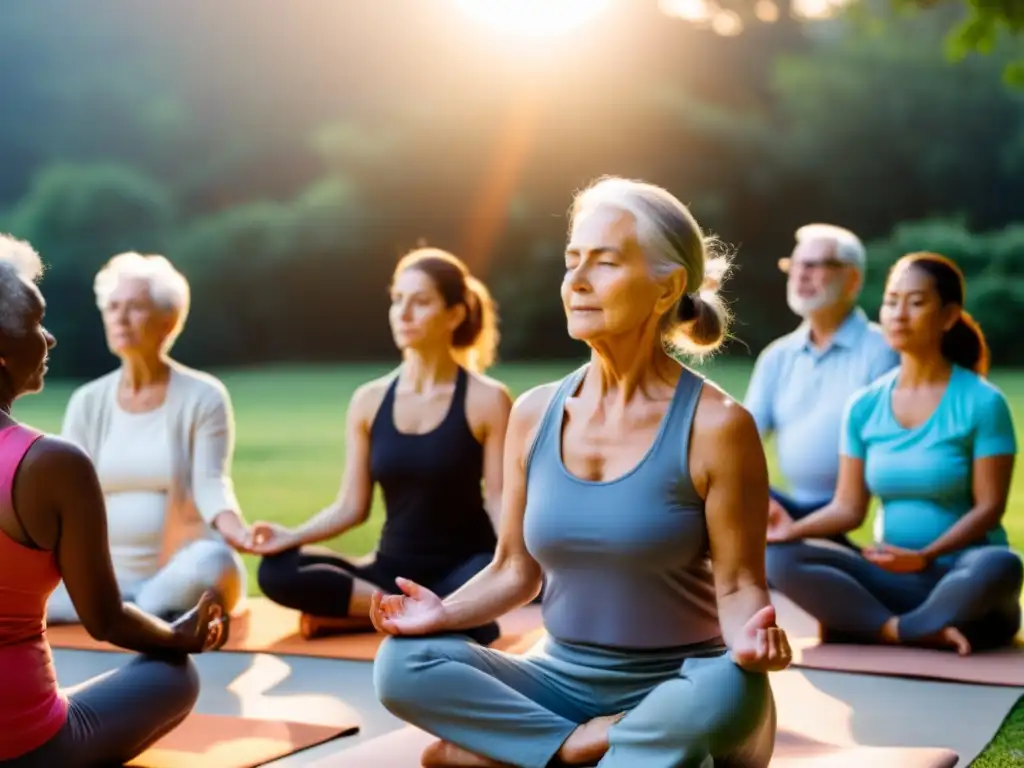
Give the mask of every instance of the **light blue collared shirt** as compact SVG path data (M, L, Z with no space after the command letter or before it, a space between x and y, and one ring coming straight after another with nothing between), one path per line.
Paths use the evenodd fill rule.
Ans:
M762 437L775 433L780 469L793 499L800 504L826 503L833 497L838 473L840 438L845 406L852 395L898 365L899 357L887 344L878 325L869 321L864 311L857 307L842 323L827 348L819 350L811 343L809 323L803 323L795 330L771 343L758 358L748 388L744 405L752 413Z

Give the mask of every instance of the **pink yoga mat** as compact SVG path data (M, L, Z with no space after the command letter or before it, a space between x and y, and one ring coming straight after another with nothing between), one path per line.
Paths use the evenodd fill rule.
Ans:
M818 622L784 596L773 591L772 600L776 608L779 625L787 631L794 654L793 666L865 674L872 674L1015 687L1024 687L1024 647L1019 634L1017 647L1004 650L981 652L961 657L950 651L876 645L858 645L820 642Z
M954 768L959 756L948 750L938 749L849 747L840 747L811 740L783 732L778 735L775 753L771 762L771 768L905 768ZM311 764L315 768L421 768L420 755L425 747L435 739L428 734L412 727L405 727Z

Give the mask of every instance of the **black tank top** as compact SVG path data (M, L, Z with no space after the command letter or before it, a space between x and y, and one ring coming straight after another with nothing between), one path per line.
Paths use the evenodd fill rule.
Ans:
M436 566L457 565L471 555L495 551L496 535L484 506L482 489L483 447L470 430L465 406L468 377L465 369L459 368L449 411L434 431L419 435L400 433L394 425L394 402L399 376L395 376L372 423L370 460L372 477L382 488L386 512L378 553L386 558L430 562Z

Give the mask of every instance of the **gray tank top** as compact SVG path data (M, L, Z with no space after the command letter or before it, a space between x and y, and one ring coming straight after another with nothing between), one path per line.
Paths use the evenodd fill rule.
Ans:
M606 482L586 481L571 474L563 463L561 446L565 399L577 392L587 369L586 365L562 381L541 422L526 462L527 494L523 533L528 551L545 570L546 584L542 608L545 628L555 640L626 649L663 649L715 641L721 638L703 502L693 486L688 469L690 431L703 379L685 368L651 448L637 466L618 479Z

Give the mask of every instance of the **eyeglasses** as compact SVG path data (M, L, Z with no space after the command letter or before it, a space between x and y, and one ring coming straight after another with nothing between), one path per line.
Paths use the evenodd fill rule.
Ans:
M809 260L794 260L787 257L779 260L778 265L780 270L787 273L797 269L801 269L812 271L836 269L849 266L849 263L835 259Z

